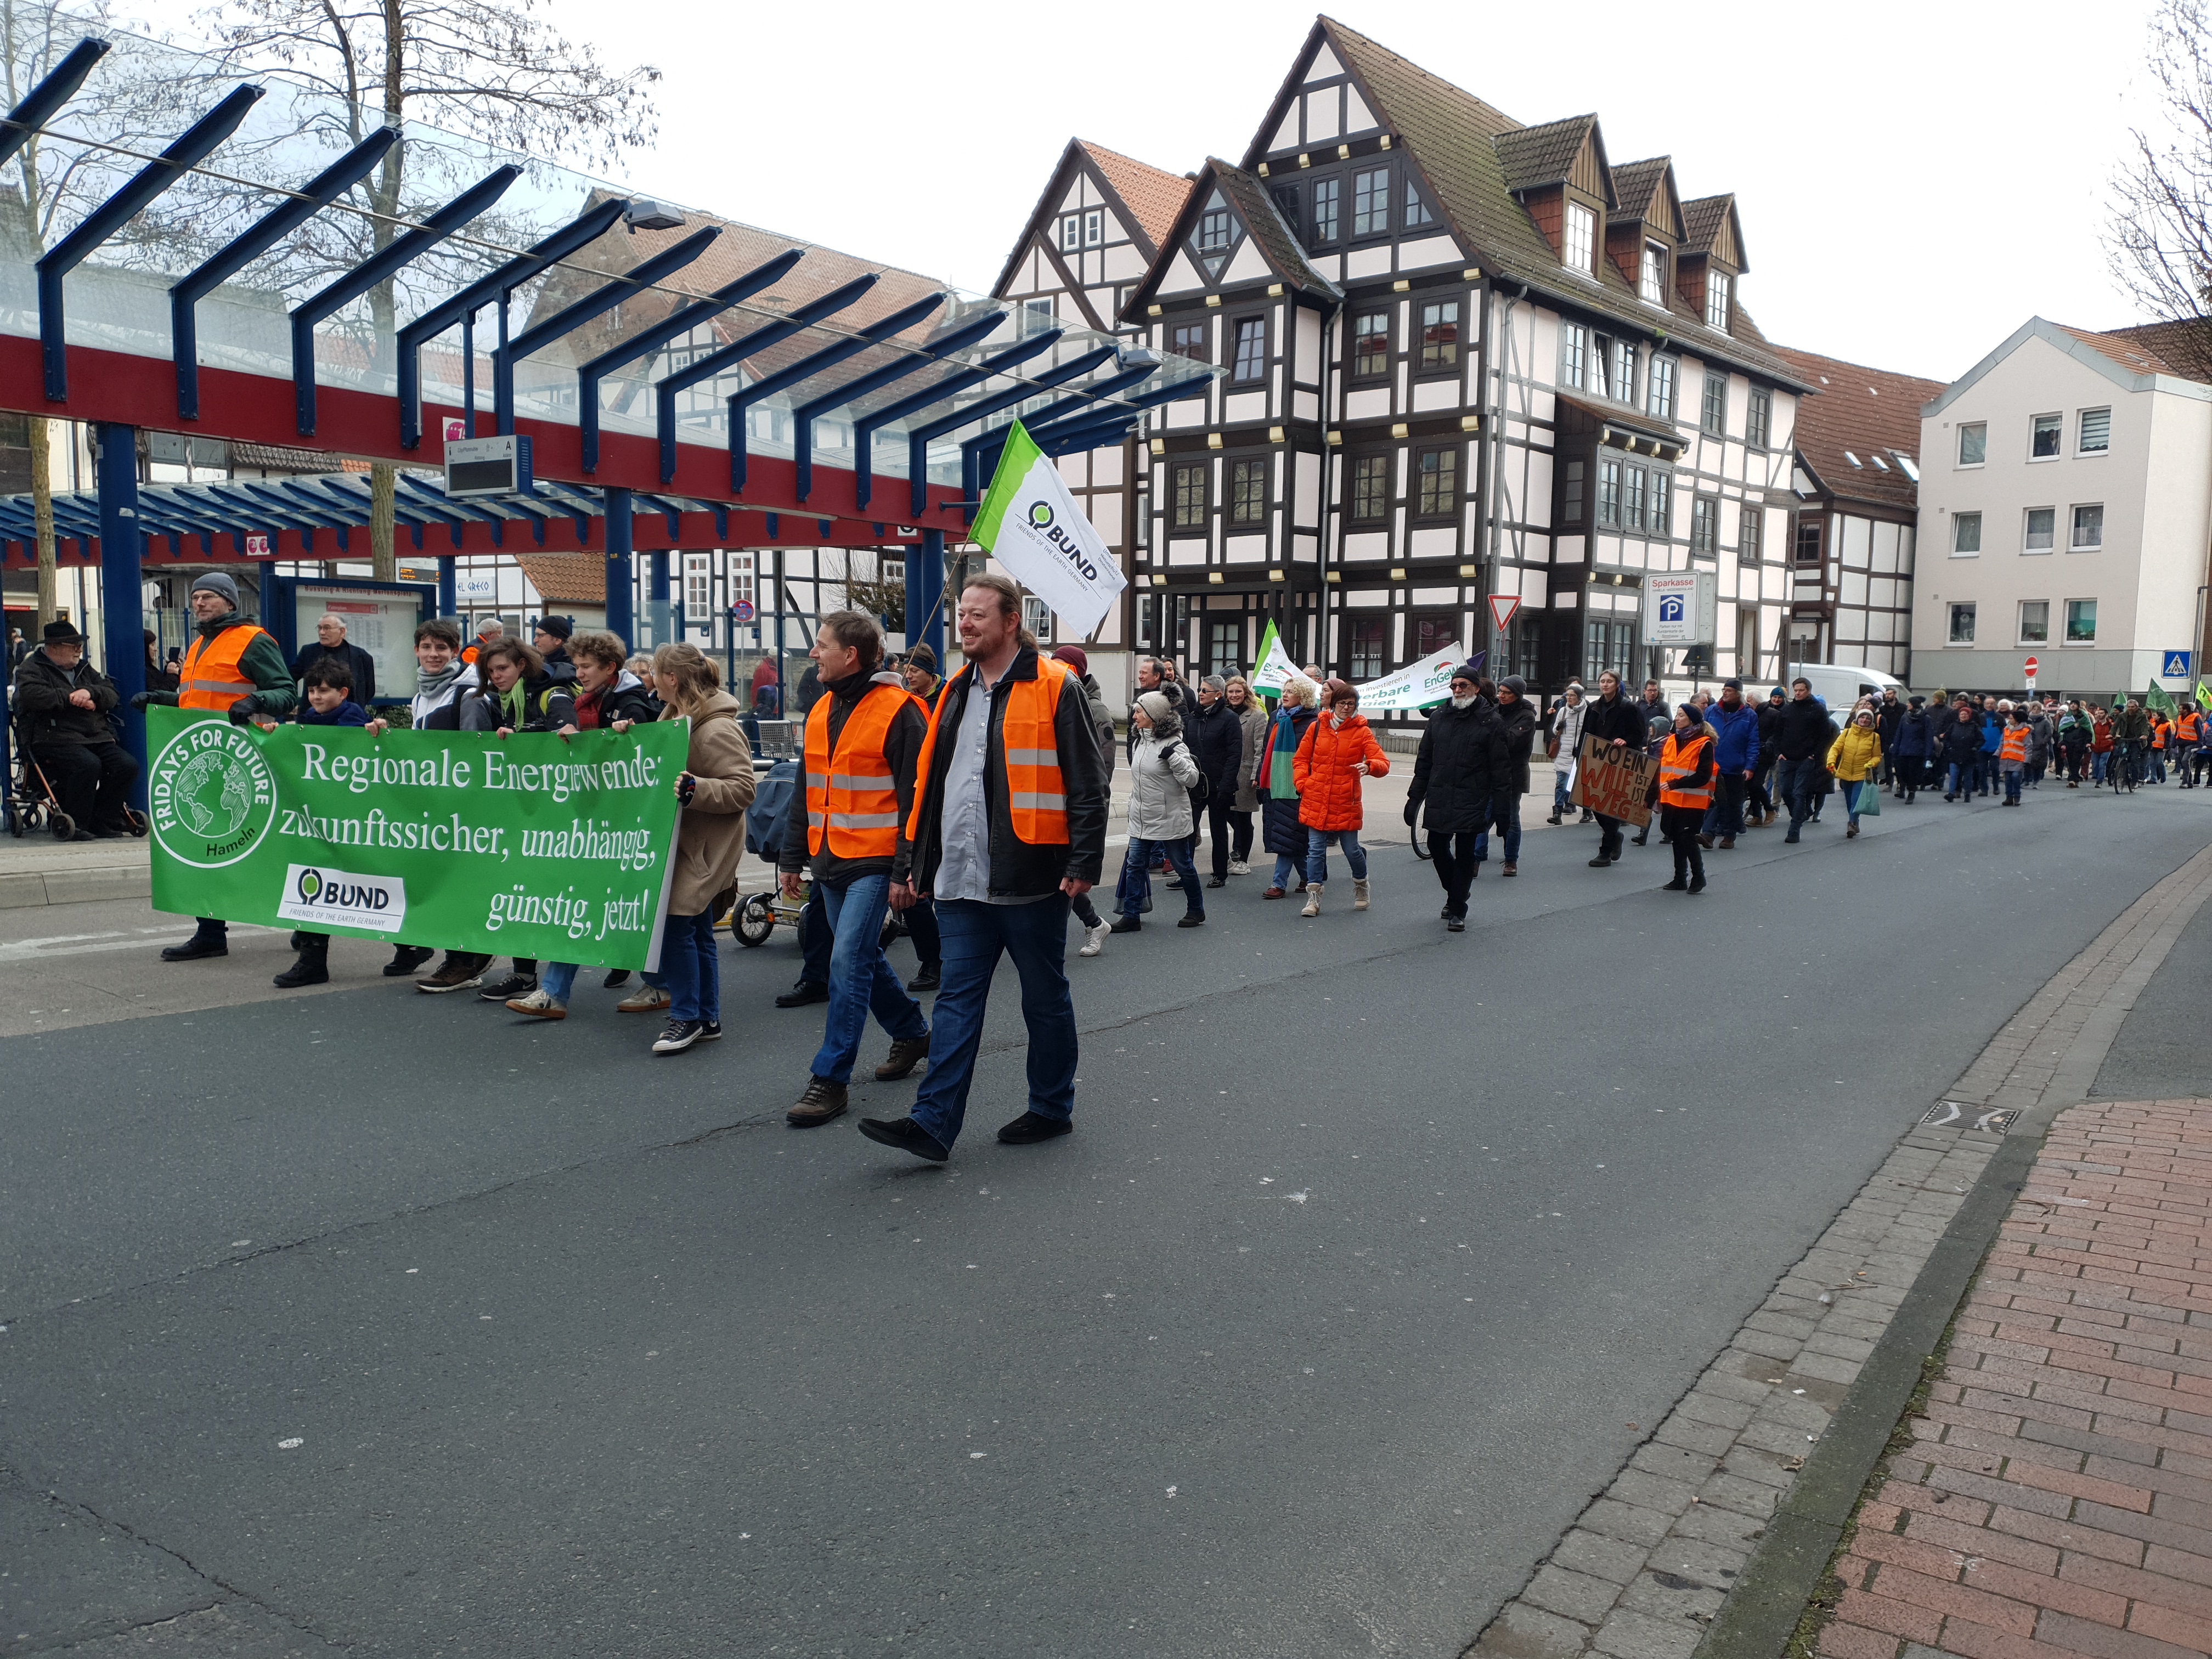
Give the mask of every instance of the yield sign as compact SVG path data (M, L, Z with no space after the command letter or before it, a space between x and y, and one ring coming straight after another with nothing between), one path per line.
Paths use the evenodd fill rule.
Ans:
M1496 626L1501 631L1506 628L1520 605L1520 599L1516 596L1493 595L1488 600Z

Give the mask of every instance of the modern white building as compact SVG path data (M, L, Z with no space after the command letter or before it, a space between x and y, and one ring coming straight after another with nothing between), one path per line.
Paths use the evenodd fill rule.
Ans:
M2160 683L2171 691L2193 685L2200 664L2209 541L2212 541L2212 355L2204 331L2185 324L2160 324L2100 333L2071 328L2033 318L1922 410L1919 562L1914 598L1912 683L1918 686L1997 690L2023 686L2026 659L2039 659L2038 689L2107 696Z

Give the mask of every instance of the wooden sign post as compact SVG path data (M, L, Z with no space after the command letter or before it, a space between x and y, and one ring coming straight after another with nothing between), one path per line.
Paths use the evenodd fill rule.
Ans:
M1617 748L1598 738L1584 738L1577 761L1571 797L1574 805L1598 814L1641 827L1648 826L1651 815L1646 799L1657 771L1658 762L1640 747L1631 744Z

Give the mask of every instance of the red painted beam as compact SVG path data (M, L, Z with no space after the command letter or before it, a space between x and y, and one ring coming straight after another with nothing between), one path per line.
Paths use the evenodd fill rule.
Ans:
M369 459L426 465L439 464L444 422L464 415L458 406L425 403L422 446L411 453L400 447L398 399L337 386L318 386L318 429L311 439L298 434L292 381L211 367L200 368L201 419L186 423L177 414L174 366L170 361L74 345L68 348L70 397L62 404L46 401L38 340L0 335L0 408L60 418L101 422ZM795 465L787 459L753 455L743 495L730 491L726 449L679 442L678 477L665 483L659 476L659 446L654 437L602 431L600 468L590 475L582 471L580 432L575 426L518 419L517 432L532 436L534 474L554 481L679 495L765 512L893 526L899 521L854 507L855 476L848 471L815 465L813 493L803 503L795 497ZM955 540L966 539L966 524L957 488L931 486L928 509L912 527L940 529ZM884 512L903 514L908 501L905 479L878 477L874 492ZM824 544L817 536L798 544Z

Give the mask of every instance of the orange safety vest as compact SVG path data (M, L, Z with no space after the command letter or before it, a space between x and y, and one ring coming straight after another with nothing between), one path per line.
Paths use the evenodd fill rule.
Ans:
M2163 720L2154 720L2152 724L2152 749L2161 750L2166 746L2166 738L2170 726Z
M828 732L833 697L819 698L807 720L805 748L809 853L819 856L825 845L840 859L889 858L896 854L899 822L895 778L884 749L889 729L902 705L922 706L909 692L880 684L864 692L841 729L833 757Z
M2183 715L2177 724L2178 735L2182 742L2193 744L2197 741L2200 724L2200 716L2197 711L2191 710Z
M1670 732L1664 742L1660 762L1660 801L1664 805L1681 808L1702 808L1711 805L1714 793L1714 781L1710 776L1700 787L1680 787L1698 769L1702 749L1711 744L1711 739L1701 734L1692 738L1686 749L1680 745L1678 735Z
M1063 780L1057 752L1054 720L1061 688L1073 676L1066 665L1040 655L1035 680L1012 683L1001 729L1012 828L1024 845L1068 845L1070 841ZM942 713L949 702L949 681L941 686L918 765L918 777L929 777ZM917 787L906 835L910 842L918 838L923 789ZM964 665L960 674L974 678L973 665Z
M264 630L251 623L240 623L213 635L197 637L186 654L179 674L178 703L179 708L225 713L240 698L254 695L260 688L246 675L240 665L243 655L255 640L264 636Z
M2005 728L2001 739L2000 758L2003 761L2024 762L2027 759L2031 729L2024 724L2013 724Z

